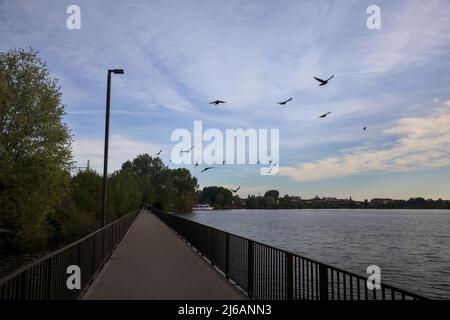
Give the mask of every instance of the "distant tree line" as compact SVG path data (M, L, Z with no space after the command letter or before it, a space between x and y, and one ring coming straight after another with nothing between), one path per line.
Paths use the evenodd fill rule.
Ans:
M350 199L338 199L329 197L325 198L316 197L311 199L302 199L297 196L293 196L285 195L281 198L278 190L269 190L262 196L249 195L247 198L241 198L233 194L230 190L223 187L214 186L212 187L206 187L202 190L197 192L197 198L199 203L207 203L218 209L228 208L265 209L334 209L343 208L354 209L358 208L387 209L450 209L450 201L441 199L435 200L419 197L406 200L386 199L376 199L361 201L357 201Z
M342 209L354 209L358 208L363 209L444 209L450 209L450 201L440 199L436 200L420 198L411 198L407 200L390 200L381 202L364 200L366 201L355 201L351 199L330 199L324 198L302 199L296 196L292 197L288 195L282 197L276 198L267 193L263 196L256 196L252 195L245 199L240 199L240 201L236 201L238 208L257 209Z
M51 77L45 64L40 59L35 51L19 49L0 53L0 254L30 250L44 250L49 247L53 248L75 240L93 231L101 225L101 200L102 176L93 170L81 171L74 175L70 174L73 163L71 144L72 139L70 131L63 121L65 107L61 102L61 93L56 80ZM152 205L166 211L190 211L196 199L197 181L186 169L170 169L158 158L154 158L145 153L130 161L125 162L121 168L108 177L107 221L111 221L146 204Z

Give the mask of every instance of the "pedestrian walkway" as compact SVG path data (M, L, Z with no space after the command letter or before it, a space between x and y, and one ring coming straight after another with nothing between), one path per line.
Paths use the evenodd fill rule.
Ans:
M245 299L246 297L224 278L209 264L199 256L179 238L168 227L152 214L143 211L138 216L132 226L92 284L82 299L172 299L176 300L203 299Z

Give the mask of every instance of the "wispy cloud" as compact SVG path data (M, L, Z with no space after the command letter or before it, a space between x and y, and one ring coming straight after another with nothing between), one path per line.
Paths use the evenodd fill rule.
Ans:
M109 162L108 171L111 172L120 168L123 162L133 159L136 156L140 154L146 153L153 155L163 148L163 146L155 144L141 142L129 137L120 135L114 135L110 138L109 147ZM103 167L104 143L103 139L93 139L85 138L83 139L76 139L73 143L73 148L75 156L75 160L77 161L77 166L84 166L88 159L89 160L93 169L101 171Z
M373 147L356 147L352 149L342 150L342 154L325 158L315 161L307 162L291 167L280 167L280 174L300 182L329 179L356 174L375 172L402 172L430 168L450 166L450 110L449 106L444 106L428 116L419 118L413 117L402 118L394 123L392 127L384 130L384 134L389 136L394 141L388 146L382 146L377 150Z
M382 21L382 27L379 32L373 32L366 30L364 37L357 40L359 49L353 55L355 59L351 69L353 73L359 76L373 76L384 77L388 74L401 71L413 65L424 65L432 60L434 55L447 52L450 41L449 24L447 13L450 9L450 2L440 0L433 0L425 2L417 0L394 3L387 9L385 5L381 5Z

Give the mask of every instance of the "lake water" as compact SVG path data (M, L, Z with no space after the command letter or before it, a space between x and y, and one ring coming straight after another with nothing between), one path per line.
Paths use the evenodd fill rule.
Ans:
M187 218L232 233L299 254L364 276L368 265L378 265L381 269L381 281L434 299L450 299L450 210L389 210L307 209L295 210L220 210L182 214Z

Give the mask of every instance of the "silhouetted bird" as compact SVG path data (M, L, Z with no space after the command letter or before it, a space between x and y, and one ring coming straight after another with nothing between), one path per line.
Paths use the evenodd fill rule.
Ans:
M229 189L234 193L235 193L240 189L240 185L238 188L234 190L233 189Z
M366 131L367 127L363 127L363 130Z
M226 101L219 100L215 100L215 101L210 102L210 104L218 105L218 104L222 103L226 103Z
M288 102L294 99L292 97L284 101L278 102L277 103L281 105L284 105Z
M322 86L327 84L329 80L331 80L334 76L333 74L329 79L325 80L315 77L312 77L315 79L320 82L320 85L318 86Z
M201 172L205 172L205 171L215 168L213 167L208 167L204 168Z
M324 118L329 114L331 114L331 112L328 112L320 116L318 117L320 118Z
M158 156L161 154L162 150L161 150L155 155Z
M193 145L192 147L186 150L182 150L179 152L183 153L187 153L191 151L194 147Z
M268 163L271 164L273 160L272 158L271 161L270 159Z
M197 169L198 163L197 161L194 165L194 170L196 167Z

